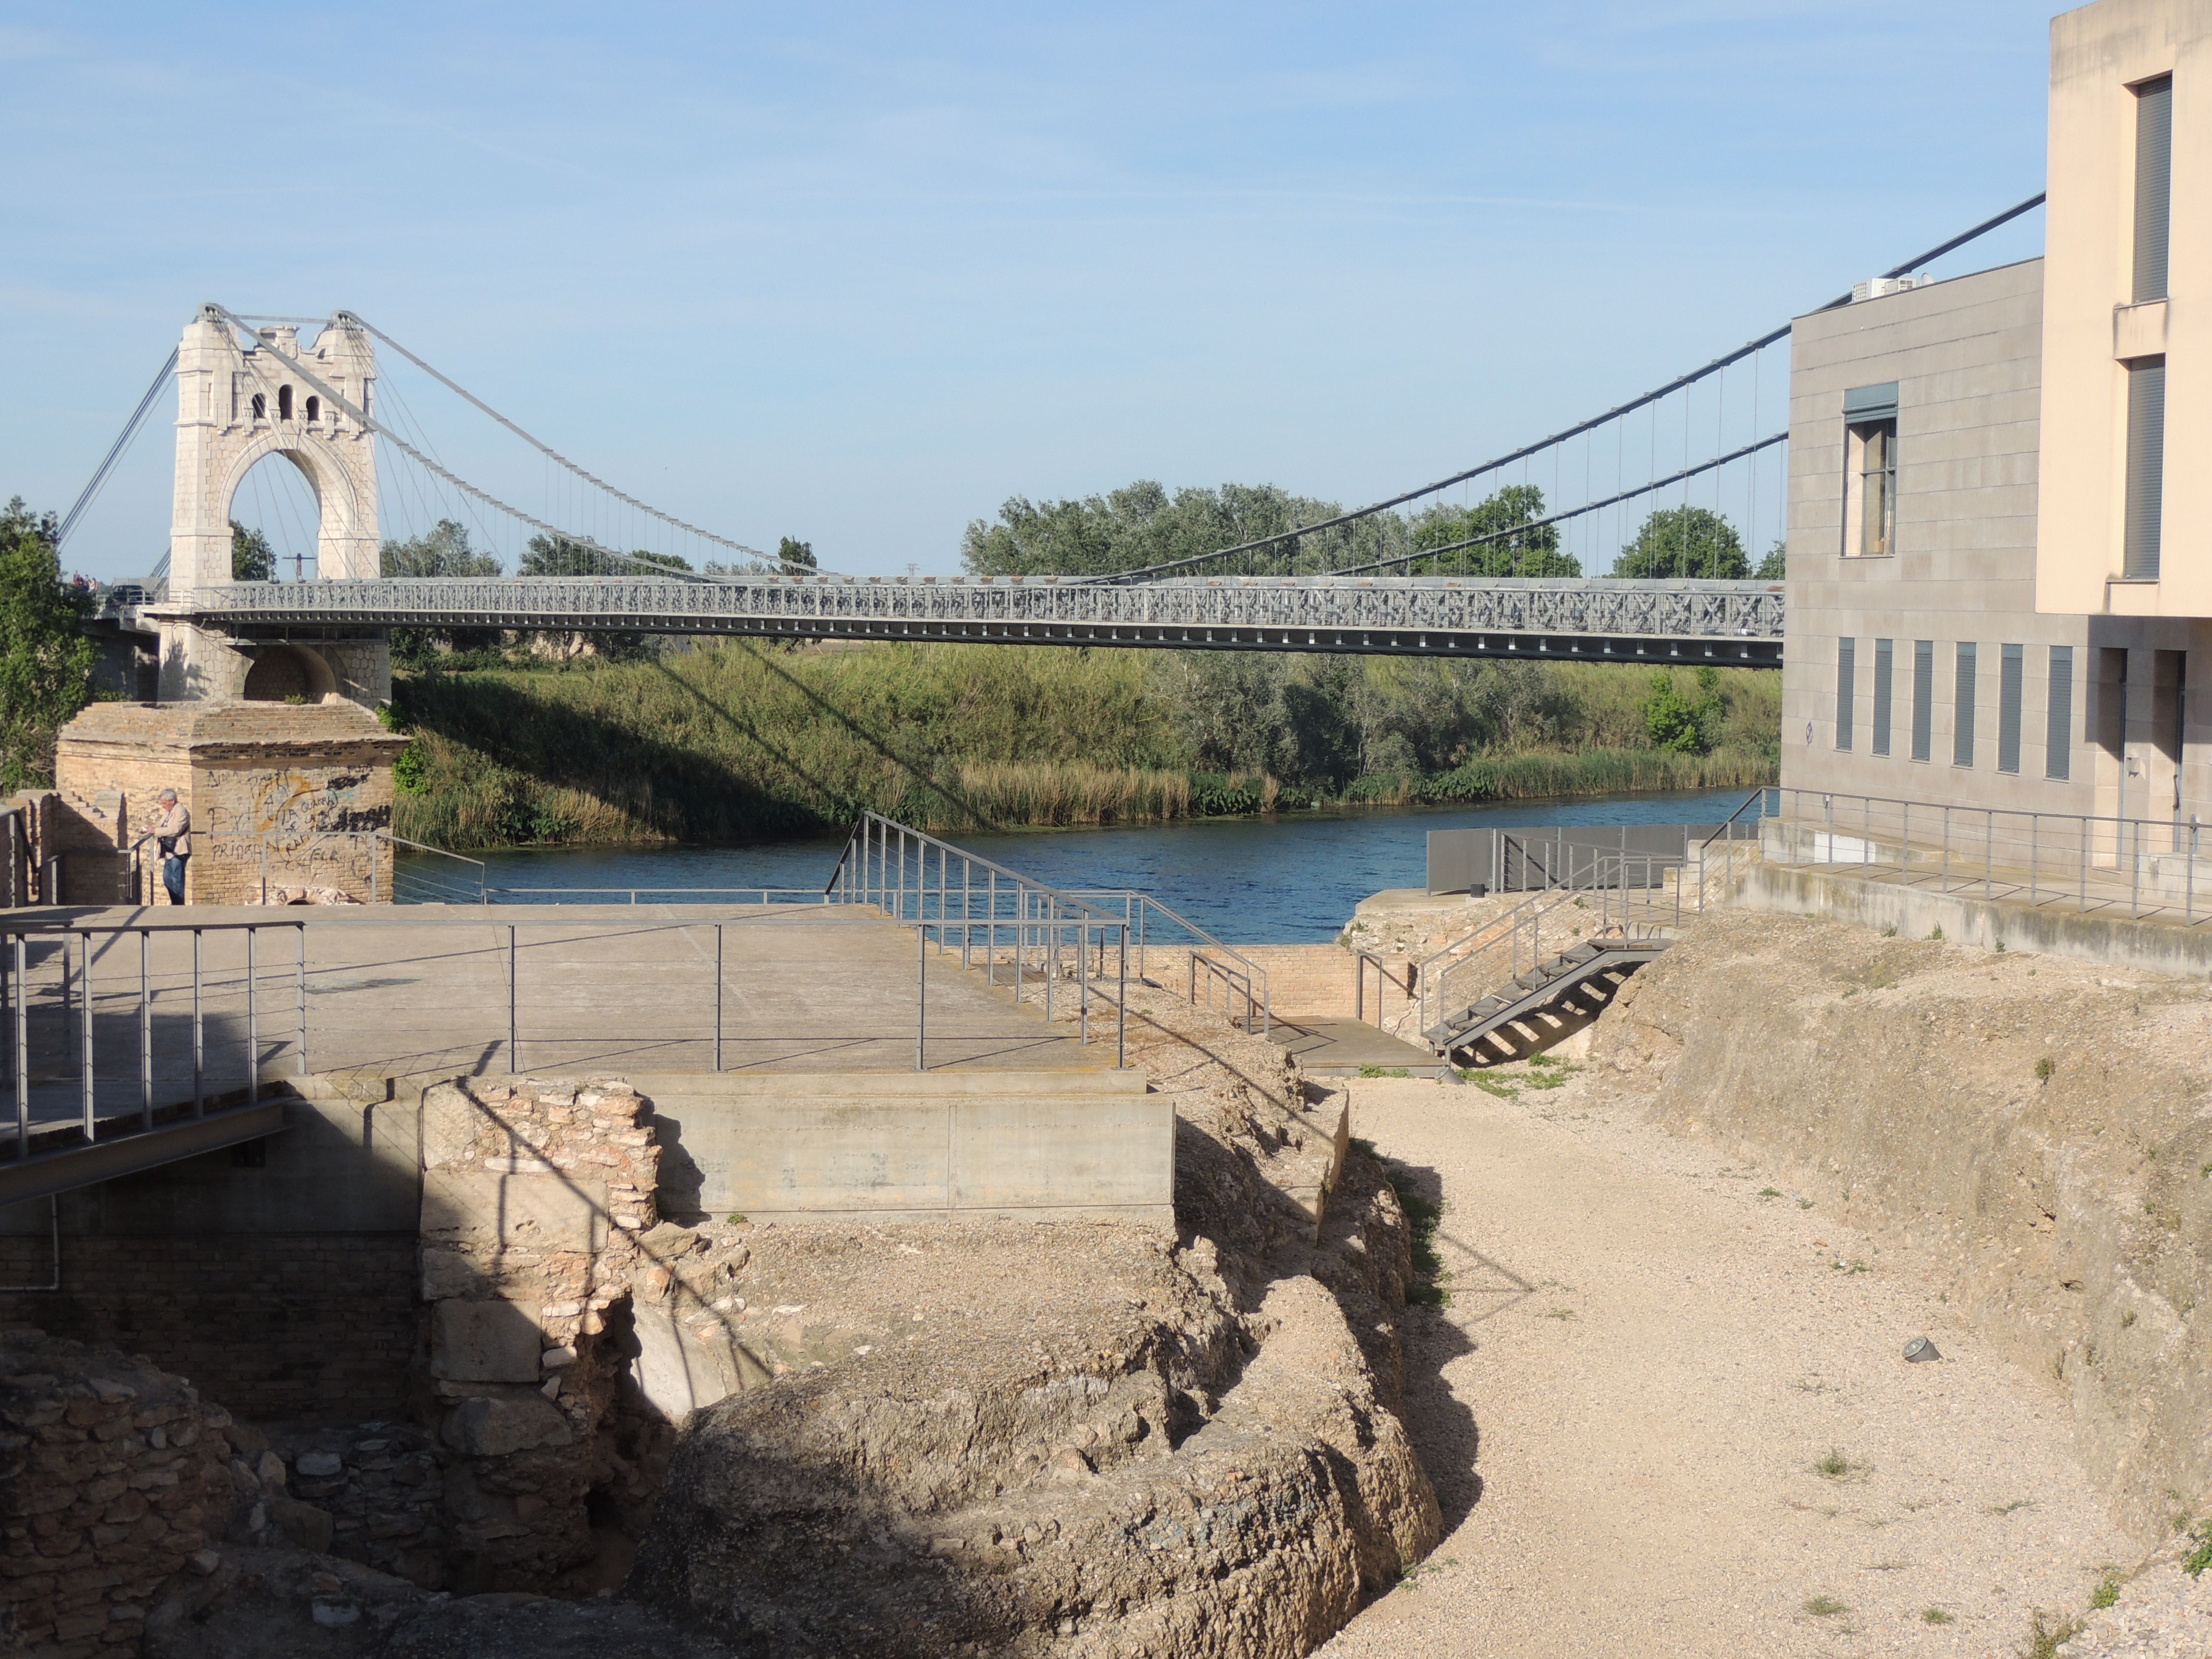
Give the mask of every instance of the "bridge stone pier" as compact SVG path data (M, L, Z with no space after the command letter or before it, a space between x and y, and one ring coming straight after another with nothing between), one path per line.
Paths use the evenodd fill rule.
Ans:
M204 612L232 580L232 502L246 475L268 455L281 455L307 478L318 502L317 569L322 580L373 580L380 574L374 432L348 416L320 388L334 391L364 411L370 410L376 362L367 335L332 320L303 351L295 325L262 327L253 345L244 347L217 307L205 306L183 331L177 365L177 447L167 602L151 610L160 632L160 696L162 702L319 700L335 694L369 706L390 696L389 649L380 630L319 630L325 637L262 641L210 619Z

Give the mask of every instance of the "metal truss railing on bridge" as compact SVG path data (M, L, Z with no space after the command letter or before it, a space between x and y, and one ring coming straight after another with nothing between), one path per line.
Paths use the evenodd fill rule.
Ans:
M1582 579L1304 577L1197 578L1114 586L1055 577L931 579L780 578L709 582L631 577L399 579L213 584L136 612L142 624L167 616L243 629L444 627L1365 653L1647 659L1774 665L1782 659L1784 592L1777 582Z

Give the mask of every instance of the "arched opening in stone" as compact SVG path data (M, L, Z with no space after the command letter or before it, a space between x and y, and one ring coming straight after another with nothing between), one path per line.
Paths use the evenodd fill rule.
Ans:
M255 659L246 678L242 694L245 700L273 702L317 702L336 688L335 676L319 654L289 645L275 644L255 647Z
M305 421L311 424L317 422L319 417L319 400L317 396L310 395L307 399L305 404Z
M278 419L288 421L293 417L293 388L289 385L283 385L278 388Z
M228 519L264 540L270 560L270 579L300 580L317 575L322 510L313 477L298 456L282 449L264 455L240 477L229 506Z

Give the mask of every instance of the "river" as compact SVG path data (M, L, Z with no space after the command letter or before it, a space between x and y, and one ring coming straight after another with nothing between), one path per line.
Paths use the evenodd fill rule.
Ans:
M953 837L960 846L1060 889L1131 888L1143 890L1231 944L1322 942L1335 938L1358 900L1381 889L1424 886L1426 831L1456 828L1719 822L1741 804L1749 791L1730 789L1530 800L1482 806L1284 814L1273 817L1191 820L1126 828L1043 830ZM819 889L830 878L843 843L839 839L737 847L514 850L485 854L486 882L514 902L626 902L632 889L647 902L696 890L745 886ZM410 859L401 867L402 897L413 887L409 873L441 861Z

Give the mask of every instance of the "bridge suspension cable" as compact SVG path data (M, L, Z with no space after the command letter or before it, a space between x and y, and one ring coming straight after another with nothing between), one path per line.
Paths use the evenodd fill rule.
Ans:
M1317 521L1179 560L1085 579L1099 583L1124 583L1191 573L1212 562L1279 545L1362 520L1534 457L1681 392L1787 338L1792 325L1785 323L1705 364L1599 415L1479 465L1363 507ZM2000 228L2044 204L2046 193L2041 191L1880 274L1886 279L1905 276ZM1609 505L1721 465L1717 461L1611 497ZM1854 295L1848 290L1814 309L1826 312L1850 303ZM1588 503L1573 513L1557 514L1545 523L1553 523L1596 508L1599 503ZM1361 569L1402 562L1395 557ZM1525 523L1513 527L1515 532L1534 527ZM1498 538L1485 536L1459 545Z
M459 476L339 392L297 356L285 356L287 367L362 428L377 434L418 465L453 489L557 540L653 574L701 583L714 583L724 578L670 568L650 559L606 547L591 537L562 529L495 496ZM262 337L228 308L216 305L209 307L238 332L258 341Z
M114 466L130 447L165 386L169 383L179 360L179 350L173 347L91 478L58 527L57 549L66 541L108 478Z
M623 503L659 521L715 544L754 558L764 560L771 556L754 547L727 538L671 515L609 484L551 447L355 313L341 311L335 314L341 326L357 327L398 355L565 470Z

